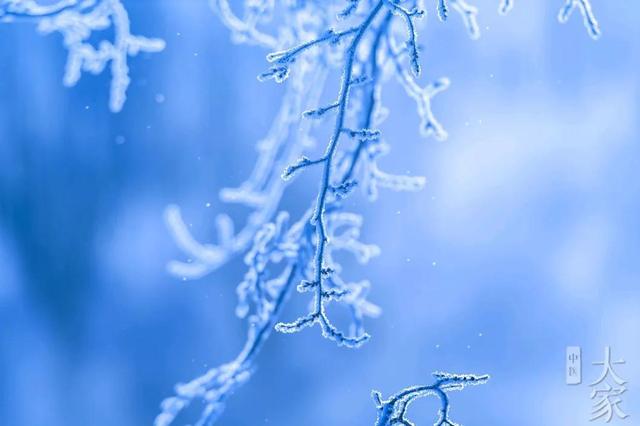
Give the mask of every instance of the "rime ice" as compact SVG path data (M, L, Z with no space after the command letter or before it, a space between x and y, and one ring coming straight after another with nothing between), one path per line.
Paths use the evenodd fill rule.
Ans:
M0 0L0 22L9 22L13 20L25 20L37 23L39 31L44 34L59 32L63 37L63 41L68 53L63 81L66 86L74 86L80 79L83 71L99 75L109 63L112 75L109 106L112 112L118 112L122 109L126 99L126 92L130 83L128 61L128 56L134 56L141 52L158 52L164 50L165 42L160 39L131 35L128 13L120 0L61 0L52 4L42 5L34 0ZM114 40L101 40L96 48L88 41L93 33L105 30L110 28L114 29Z
M256 356L273 329L286 334L317 326L323 336L341 346L357 348L370 338L364 327L364 318L379 316L380 309L366 299L370 284L368 280L350 281L333 254L338 251L350 252L362 264L380 253L379 247L361 241L362 216L346 209L343 201L358 189L373 201L381 188L402 191L418 191L427 183L424 177L394 174L380 170L378 159L388 153L393 140L378 130L388 114L380 100L386 81L397 78L409 98L416 102L421 135L442 140L448 135L431 110L432 99L449 86L449 79L441 78L421 86L415 78L421 73L418 34L426 12L424 1L371 0L314 0L278 2L271 0L246 0L243 9L235 10L228 0L211 0L215 11L231 32L233 41L267 47L267 67L257 79L285 84L285 96L266 137L257 144L257 160L251 176L237 188L225 188L220 195L223 202L243 204L252 210L245 223L237 229L226 214L216 217L218 242L200 244L191 234L177 206L168 206L165 219L176 241L190 262L172 261L168 270L176 276L197 279L221 266L234 256L243 255L247 270L237 289L238 299L236 314L248 322L245 346L235 359L187 383L176 386L175 395L165 400L155 426L168 426L189 403L200 398L206 405L196 425L212 425L223 411L226 399L253 374ZM407 424L406 407L416 398L435 394L441 401L439 425L454 425L449 419L449 400L446 392L485 382L489 376L434 374L435 384L406 389L386 400L374 393L379 412L377 425ZM312 169L320 174L318 185L309 189L309 208L295 220L279 206L291 181ZM440 19L447 20L450 8L460 15L472 39L480 36L476 8L462 0L438 0L437 8ZM302 295L311 294L309 309L287 323L279 320L282 307L295 288ZM330 302L344 307L350 314L351 324L344 330L333 324L325 309ZM328 75L333 70L341 75L338 93L328 104L318 104ZM321 155L312 155L314 127L328 123L331 132ZM509 10L513 2L503 2L501 9ZM277 13L285 14L276 20L270 20Z

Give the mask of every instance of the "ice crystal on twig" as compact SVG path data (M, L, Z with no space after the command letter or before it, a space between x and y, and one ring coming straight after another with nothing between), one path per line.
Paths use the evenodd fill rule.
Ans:
M378 415L375 426L391 426L396 425L415 426L407 417L407 411L410 404L417 399L429 396L434 396L439 400L440 404L434 426L458 426L450 418L450 409L449 392L461 390L468 386L484 384L489 380L489 375L457 374L433 372L435 382L429 385L414 386L406 388L384 400L380 392L373 390L372 395L378 411Z

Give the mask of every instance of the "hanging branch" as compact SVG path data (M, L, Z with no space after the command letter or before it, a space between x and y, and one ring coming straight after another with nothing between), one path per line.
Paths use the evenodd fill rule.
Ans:
M351 281L343 276L343 269L333 256L336 251L349 251L362 264L379 254L379 247L359 241L363 217L346 209L343 201L359 187L369 199L376 199L379 187L402 191L416 191L425 186L425 177L396 175L380 170L377 160L391 149L378 128L387 115L381 101L381 94L386 81L394 76L416 104L421 123L420 134L443 140L448 136L431 111L432 98L450 85L445 77L421 86L416 79L421 72L417 25L425 14L422 0L335 0L342 6L335 9L325 0L284 2L284 17L277 20L283 24L270 34L259 26L268 27L276 10L274 0L246 0L242 16L234 13L227 0L210 0L223 22L231 30L234 41L266 46L273 51L266 57L270 68L258 76L261 81L272 80L288 84L282 105L266 138L258 144L258 159L250 178L237 188L222 190L222 201L239 203L251 209L246 225L236 233L228 215L217 217L219 244L200 244L190 233L177 206L170 206L166 213L167 225L189 260L170 262L169 271L184 279L200 278L221 266L234 256L244 253L247 272L237 289L239 302L235 313L248 321L248 332L244 347L235 359L185 384L178 384L172 397L165 399L155 426L170 425L182 410L196 400L203 400L205 407L196 425L211 425L219 418L230 395L250 378L255 368L257 355L273 329L286 333L294 333L317 324L324 337L342 346L357 348L370 338L364 327L364 318L378 316L381 310L366 299L370 284L367 280ZM410 424L405 416L408 404L417 397L436 394L444 405L439 425L449 425L447 392L472 384L484 383L488 376L437 374L436 384L408 389L386 401L379 398L379 425ZM320 172L318 190L310 207L291 226L289 214L279 209L288 186L299 174L313 170ZM440 19L447 19L449 7L461 15L471 38L479 36L476 8L461 0L438 1ZM280 313L294 288L300 293L311 293L313 297L308 312L289 322L279 322ZM322 124L335 113L331 134L321 156L312 156L314 127ZM335 101L318 106L327 76L336 67L341 73L340 87ZM331 302L347 308L351 318L348 329L338 328L327 316L326 307Z

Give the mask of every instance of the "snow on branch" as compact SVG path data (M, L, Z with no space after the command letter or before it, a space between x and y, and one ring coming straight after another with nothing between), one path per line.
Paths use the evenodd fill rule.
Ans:
M558 15L559 22L566 23L575 9L579 9L583 17L584 25L590 37L597 40L601 34L599 24L593 12L590 0L566 0ZM501 0L499 7L499 13L506 14L514 7L515 0Z
M601 32L598 21L596 19L589 0L566 0L565 4L559 12L558 19L561 23L567 22L570 16L575 9L579 9L583 17L584 25L592 39L599 39Z
M422 136L443 140L448 136L432 111L432 100L450 84L444 77L423 85L416 78L421 73L418 35L426 13L422 0L309 0L301 1L247 0L238 3L225 0L210 0L215 11L231 32L234 41L268 47L267 69L257 78L284 83L284 97L266 137L257 144L258 157L250 177L236 188L225 188L220 195L222 202L242 204L250 210L245 224L236 228L229 216L221 215L216 219L218 240L215 244L198 242L191 234L177 206L167 207L166 223L188 260L170 262L168 271L183 279L196 279L211 273L234 257L244 255L247 272L237 288L238 300L236 314L247 321L248 332L244 347L235 359L175 388L175 395L165 400L155 426L172 424L181 411L197 399L206 405L196 425L212 425L219 417L229 396L252 376L259 352L273 330L292 334L317 326L323 336L340 346L356 349L370 338L363 323L366 317L377 317L381 310L367 299L370 281L349 279L335 252L350 252L358 262L365 263L380 253L379 247L361 241L362 216L346 208L344 201L359 188L371 201L377 197L379 188L412 192L423 188L427 180L422 176L398 175L381 170L377 160L388 153L393 142L379 130L388 113L382 104L382 92L388 80L395 78L417 106ZM472 384L485 383L487 376L436 374L432 385L407 389L385 401L379 396L379 425L410 424L405 415L408 404L418 397L434 394L442 401L440 425L451 425L447 392ZM309 207L295 221L281 206L287 189L300 173L318 173L318 190L309 197ZM437 1L438 15L446 20L450 8L461 15L471 37L479 36L476 8L461 0ZM308 309L287 322L280 319L283 306L294 292L311 296ZM320 104L329 73L336 71L341 75L338 92L331 102ZM329 304L339 305L349 312L350 324L334 324L326 312ZM313 137L316 128L330 122L330 133L320 155Z
M44 34L59 32L63 37L63 41L68 53L63 82L68 87L74 86L80 79L83 71L99 75L109 63L112 75L109 106L112 112L120 112L126 100L126 92L130 83L128 57L135 56L140 52L158 52L164 50L165 42L160 39L132 35L130 31L130 21L127 11L120 0L60 0L55 3L44 5L35 0L0 0L0 22L12 22L18 20L23 20L35 22L39 31ZM113 28L114 40L101 40L96 47L88 41L94 33L105 30Z
M449 6L460 15L471 39L476 39L480 37L480 32L477 20L478 9L476 7L469 4L464 0L438 0L438 16L441 21L446 21L449 16Z
M434 426L458 426L450 419L450 409L449 392L461 390L469 386L484 384L489 380L489 375L457 374L435 372L433 374L435 381L429 385L414 386L406 388L384 400L380 392L373 390L372 395L378 411L378 415L375 426L391 426L396 425L415 426L407 417L407 411L410 404L417 399L430 396L434 396L439 400L440 404Z

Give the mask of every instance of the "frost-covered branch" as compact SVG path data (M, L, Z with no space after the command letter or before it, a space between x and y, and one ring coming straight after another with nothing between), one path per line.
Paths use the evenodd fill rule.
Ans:
M445 77L435 80L424 87L420 87L412 75L403 68L400 59L402 51L395 45L393 39L389 39L388 44L389 54L396 69L396 75L400 83L406 92L416 103L418 113L421 120L420 125L420 133L425 137L433 136L439 140L446 140L447 134L442 125L438 122L433 113L431 107L432 98L448 88L450 84L449 79Z
M315 290L313 307L308 314L288 323L280 323L276 325L276 330L288 333L296 332L317 323L321 328L323 336L348 347L357 347L369 338L368 334L364 333L358 336L349 336L334 326L327 316L325 310L326 297L325 280L334 271L328 272L331 267L326 261L325 253L329 236L325 214L330 193L331 179L334 165L333 161L340 137L344 129L345 118L348 104L348 98L352 83L353 67L357 49L365 34L384 5L384 1L380 0L374 5L360 25L354 30L349 30L355 35L345 52L344 67L342 73L342 81L337 103L337 115L332 136L321 160L323 164L320 187L310 223L315 226L315 251L313 265L313 279L310 286Z
M435 380L433 384L409 387L393 395L385 401L379 391L373 391L372 395L378 411L378 415L375 426L391 426L396 425L415 426L407 417L407 411L410 404L417 399L429 396L434 396L439 399L440 405L434 426L458 426L450 419L450 409L449 392L461 390L468 386L483 384L489 380L489 375L457 374L437 372L433 373Z
M594 39L598 39L601 34L599 24L593 12L590 0L566 0L558 15L558 21L565 24L575 9L579 9L583 17L584 26L587 30L589 35ZM498 11L504 15L514 8L515 0L501 0Z
M175 396L165 399L156 426L171 424L181 410L195 400L202 400L206 407L196 425L211 425L222 412L226 399L251 376L256 364L256 357L273 328L287 334L318 325L323 336L342 346L357 348L369 338L364 326L364 317L376 317L381 310L366 299L370 285L367 280L350 281L334 253L347 251L363 264L379 253L379 247L361 242L362 217L346 208L344 201L357 187L371 200L376 199L379 187L402 191L417 191L426 185L424 177L391 174L380 169L378 159L390 151L390 143L379 129L388 114L382 104L383 87L390 78L397 79L409 97L416 102L422 135L445 140L446 132L434 116L431 105L434 96L448 87L449 81L443 77L423 86L416 79L420 71L418 33L425 14L423 1L417 0L312 0L301 1L245 0L243 10L233 10L227 0L211 0L215 10L232 33L234 41L266 46L272 51L267 56L269 69L257 77L261 80L273 80L286 86L283 101L266 138L258 144L258 158L250 178L237 188L221 191L222 201L242 204L250 209L246 224L235 232L231 218L223 214L217 217L218 244L201 244L193 237L177 206L169 206L166 213L167 224L188 260L170 262L169 271L186 280L199 278L218 268L237 255L245 254L247 273L237 288L239 302L235 314L247 320L249 332L243 349L233 361L213 369L188 383L176 386ZM389 415L401 413L395 420L405 420L406 407L411 400L429 393L446 396L446 391L487 379L482 376L442 376L430 387L421 387L385 402ZM280 206L286 190L300 173L319 172L318 190L310 197L308 209L294 222ZM471 37L478 37L477 10L462 0L439 1L439 15L445 20L450 8L461 15ZM308 311L288 322L279 322L282 307L295 288L300 293L313 295ZM335 100L319 104L327 75L337 69L341 77ZM327 315L326 307L330 303L341 305L351 314L348 326L334 324ZM319 154L313 141L314 128L331 120L330 136ZM276 12L285 14L272 20Z
M350 38L353 53L360 42L370 44L371 51L362 59L351 56L351 68L342 67L354 99L360 99L360 109L349 107L346 92L340 97L342 101L315 114L320 116L329 111L341 112L344 121L337 128L336 137L344 136L357 146L352 150L340 150L338 158L326 154L319 160L306 160L302 153L310 149L311 131L320 121L308 119L314 114L307 113L320 95L314 88L322 88L327 71L335 65L326 51L340 47L326 38L328 32L318 29L316 35L297 30L303 47L270 57L275 62L280 61L292 70L283 105L265 142L261 143L259 159L250 179L235 190L224 190L222 196L225 201L237 201L254 209L246 226L234 234L231 222L225 215L218 218L219 245L201 245L190 235L177 207L171 206L167 211L167 221L179 244L190 256L192 262L172 262L169 269L178 276L195 279L218 267L235 254L249 250L245 260L249 269L238 289L239 301L237 314L248 318L249 332L245 348L235 360L213 370L185 385L177 385L175 396L165 400L156 425L170 424L179 412L194 399L203 399L206 405L198 424L208 424L214 421L223 409L225 399L250 376L255 356L274 325L291 286L276 284L295 280L298 292L313 292L321 307L318 315L302 317L290 324L279 324L275 329L292 332L318 321L325 335L347 346L356 346L368 338L363 325L364 316L377 316L380 309L366 300L370 282L344 280L340 266L331 254L341 250L353 253L358 261L365 263L379 252L378 248L358 241L362 220L359 215L344 211L341 202L361 180L365 187L383 186L403 188L397 178L379 171L374 160L384 151L379 131L371 128L382 119L379 94L384 75L382 61L387 63L385 42L392 16L389 9L374 27L369 28L384 4L380 1L378 9L360 24L357 32L340 31ZM298 169L315 164L326 167L331 157L331 166L322 203L322 263L318 270L318 220L311 222L318 202L285 232L286 224L281 218L271 222L288 181L281 179L279 170L289 177ZM324 306L328 303L338 303L348 308L352 318L348 331L340 331L325 317ZM292 22L303 22L306 26L324 24L324 19L315 21L314 16L327 16L324 5L317 5L315 15L313 7L290 9ZM287 279L281 278L267 284L267 279L283 262L291 272ZM227 7L225 23L247 28ZM346 126L345 116L358 115L355 126ZM264 244L272 235L287 236L274 244ZM351 78L356 67L360 74ZM214 3L219 12L221 1Z
M222 414L226 400L234 390L249 379L254 369L253 360L268 337L287 297L299 274L300 266L292 254L305 229L297 227L286 230L287 214L283 213L278 216L275 223L266 225L256 234L254 246L244 260L250 268L238 289L240 302L237 309L237 315L248 318L249 327L246 342L241 352L233 361L215 368L188 383L176 385L176 395L162 401L162 411L155 421L156 426L170 425L177 415L195 399L204 400L205 406L197 425L210 425ZM269 279L265 273L266 266L271 261L285 264L282 272L275 278ZM249 315L250 302L255 302L255 312Z
M305 287L314 291L314 301L309 313L291 322L276 324L276 330L288 333L296 332L315 324L319 325L323 336L347 347L357 347L369 338L369 334L349 335L336 327L326 315L325 304L333 298L325 296L333 282L331 278L334 270L328 260L327 253L330 239L325 216L328 206L349 193L345 188L352 188L358 181L350 182L349 178L360 159L360 153L363 146L374 146L380 142L380 131L370 128L378 99L375 92L380 89L378 56L384 55L383 42L393 15L399 16L405 23L408 33L407 50L409 54L410 68L414 74L419 74L416 34L414 20L422 16L424 12L414 6L411 10L404 9L398 2L388 0L380 0L372 4L359 25L343 32L331 31L331 34L340 34L338 41L349 35L354 35L344 51L341 85L337 100L331 110L336 112L333 133L322 157L314 161L304 158L291 166L287 171L295 171L315 165L322 165L320 186L310 222L315 226L315 241L313 267L313 277ZM374 89L364 105L365 114L364 125L356 130L348 128L345 124L351 90L364 79L362 75L354 75L356 62L356 54L368 31L371 30L373 39L369 53L371 60L369 69L375 77L369 84L373 85ZM373 158L381 151L379 147L371 150L367 179L371 182L376 182L395 190L419 190L424 184L424 178L396 177L380 172ZM359 140L354 154L345 161L348 178L344 178L336 185L331 181L339 168L334 161L341 137L344 133ZM308 42L277 56L285 60L277 65L284 66L291 62L291 54L297 54L304 48L326 41L326 34L314 41ZM384 9L386 16L377 27L372 28L375 20ZM359 66L359 72L364 72L365 67ZM336 198L336 192L342 196ZM375 183L369 185L375 188Z
M271 49L275 49L279 45L277 38L263 32L256 27L260 22L268 18L274 6L273 1L259 1L249 2L245 4L244 17L240 18L235 15L227 0L210 0L210 4L226 27L231 31L233 39L237 43L245 43L259 45Z
M39 31L44 34L59 32L63 37L63 41L68 53L63 81L66 86L74 86L79 80L83 71L100 74L109 63L112 75L109 106L112 112L120 112L125 102L127 89L130 83L128 61L128 56L134 56L141 52L159 52L165 48L164 40L132 35L130 31L130 23L128 13L120 0L60 0L56 3L42 4L35 0L0 0L0 22L12 22L18 20L23 20L35 22ZM101 40L96 48L89 40L96 32L113 28L113 40Z
M599 25L592 10L592 8L589 0L566 0L565 4L559 12L558 19L561 23L567 22L573 11L577 8L579 9L583 17L584 24L590 36L594 39L598 39L601 33Z
M313 145L311 131L316 123L302 119L303 112L316 105L322 92L328 71L325 58L320 55L308 55L296 64L298 70L287 86L280 108L266 137L257 144L258 158L250 177L237 188L224 188L219 196L223 202L245 205L252 210L244 226L236 232L230 218L222 213L216 219L218 244L200 244L191 234L178 206L170 205L165 212L166 222L178 245L188 257L188 261L171 261L167 267L170 273L185 280L198 279L225 264L229 259L248 250L257 231L264 225L273 219L278 210L287 183L281 177L283 171ZM270 1L246 2L243 19L234 13L226 0L211 0L211 5L232 33L234 41L265 45L274 50L290 40L294 33L301 37L307 36L306 26L313 27L318 25L308 13L293 6L287 10L290 14L286 19L296 24L294 30L282 29L279 40L257 29L256 25L271 16Z

